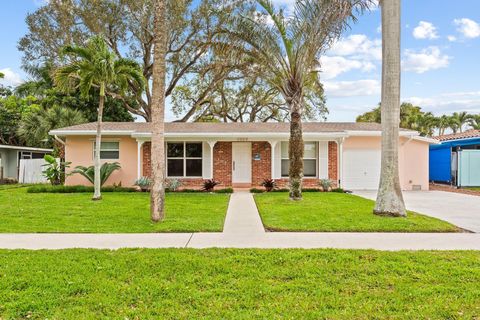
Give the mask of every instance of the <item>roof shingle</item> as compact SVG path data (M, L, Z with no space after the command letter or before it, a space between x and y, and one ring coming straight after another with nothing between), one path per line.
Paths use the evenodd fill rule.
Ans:
M433 138L438 140L442 142L445 141L458 140L472 138L480 137L480 130L479 130L471 129L473 130L468 130L462 133L450 134L434 137Z
M268 132L289 132L289 123L276 123L272 122L264 123L214 123L196 122L194 123L176 122L165 123L165 131L169 133L192 133L196 132L217 133L238 133L255 132L259 133ZM332 132L355 131L381 131L381 125L377 123L353 122L307 122L303 123L303 132ZM151 133L151 124L138 122L104 122L102 131L122 131L142 133ZM54 130L55 131L96 131L96 123L92 122ZM401 129L405 131L409 130Z

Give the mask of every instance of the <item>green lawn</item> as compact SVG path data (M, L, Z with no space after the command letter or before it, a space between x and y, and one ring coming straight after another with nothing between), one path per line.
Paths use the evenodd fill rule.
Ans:
M471 187L467 188L468 190L479 191L480 193L480 187Z
M267 229L278 231L294 231L357 232L457 232L458 228L446 222L433 218L411 212L409 212L407 218L391 218L375 216L372 212L374 205L373 201L349 194L337 193L304 193L302 202L294 202L289 199L287 193L278 192L254 195L263 223Z
M166 197L166 218L163 222L154 224L150 221L149 208L149 195L145 193L104 193L101 201L91 201L91 194L87 193L65 194L55 194L49 193L31 194L26 192L27 188L0 190L0 232L6 233L49 232L118 233L169 232L222 231L228 203L229 196L224 194L193 194L169 193Z
M25 188L29 186L30 185L14 184L3 184L5 185L0 185L0 191L3 190L14 189L21 188Z
M480 252L395 252L336 250L243 250L215 249L203 250L181 249L99 251L78 249L62 251L0 251L0 319L105 319L324 319L477 319L480 315Z

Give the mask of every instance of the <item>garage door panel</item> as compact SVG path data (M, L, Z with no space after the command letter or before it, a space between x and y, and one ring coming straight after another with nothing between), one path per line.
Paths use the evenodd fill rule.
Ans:
M378 189L380 175L381 155L380 150L360 149L354 149L350 150L344 150L343 169L343 186L345 189L356 190L374 190Z

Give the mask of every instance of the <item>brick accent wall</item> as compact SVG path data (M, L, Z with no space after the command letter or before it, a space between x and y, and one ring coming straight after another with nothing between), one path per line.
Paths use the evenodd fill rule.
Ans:
M232 187L232 142L216 142L213 152L214 179L220 182L219 188ZM258 187L264 179L271 179L271 147L269 143L264 141L257 141L252 143L252 187ZM338 183L338 177L337 146L336 142L329 142L328 149L329 149L328 166L329 179L333 180L335 187ZM147 177L151 177L151 142L145 142L142 147L142 174ZM186 179L180 179L183 183L183 188L198 188L202 187L204 179L200 178L190 178ZM318 179L314 178L305 178L303 181L303 188L318 188ZM288 178L276 179L278 187L283 188L288 187ZM262 160L254 160L253 156L258 153Z
M316 188L320 187L318 185L319 179L315 178L304 178L303 181L303 188ZM282 178L280 179L275 179L278 188L288 188L289 183L289 179L287 178Z
M142 165L143 163L142 171L142 175L146 177L151 177L152 172L151 167L151 142L145 142L142 147ZM182 181L182 188L188 188L199 189L203 186L204 178L181 178L177 180Z
M252 187L258 187L262 183L264 179L271 179L271 146L269 142L261 142L252 142L252 153L251 157L252 161ZM257 155L255 154L259 154L261 160L254 160L253 155Z
M335 185L338 185L338 155L337 150L338 152L338 147L337 143L333 141L329 141L328 146L328 175L329 179L333 181Z
M142 146L142 175L145 177L151 177L151 142L145 142Z
M232 142L217 142L214 147L213 154L214 159L213 162L214 169L213 176L215 180L221 183L218 187L230 187L232 184Z

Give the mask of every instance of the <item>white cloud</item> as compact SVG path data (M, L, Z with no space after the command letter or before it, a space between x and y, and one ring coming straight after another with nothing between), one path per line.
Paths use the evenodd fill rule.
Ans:
M442 54L439 48L433 46L422 50L418 52L411 50L406 50L404 56L403 64L402 66L404 71L412 71L420 74L430 70L433 70L447 67L451 58L447 55Z
M452 35L448 35L447 37L448 41L453 42L454 42L458 39L456 37Z
M381 86L380 81L376 80L372 80L366 79L367 80L347 81L327 81L323 82L325 91L327 97L344 97L365 96L378 95L380 94Z
M437 115L444 114L448 114L460 111L467 111L473 113L480 113L480 91L474 91L470 92L453 92L431 97L410 97L404 100L420 106L426 111L430 111Z
M476 38L480 36L480 25L476 22L470 19L466 18L461 18L463 19L456 19L455 18L454 23L457 27L457 31L467 38Z
M10 86L14 87L22 83L23 81L18 73L16 73L10 68L3 68L5 69L0 69L0 73L4 73L4 78L0 80L0 84L4 85L5 86Z
M356 34L346 37L348 38L343 38L336 42L329 51L330 54L338 56L350 56L356 59L381 60L382 56L382 46L381 39L370 40L366 35L362 34Z
M332 79L343 73L353 70L360 70L364 72L369 72L377 68L373 63L367 61L351 60L344 57L336 56L323 56L321 59L321 71L322 69L321 78L324 79Z
M413 33L414 38L419 39L434 39L438 38L436 27L431 23L426 21L420 21L418 26L414 28Z

